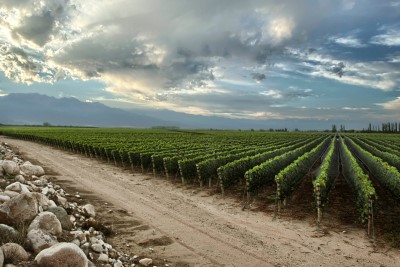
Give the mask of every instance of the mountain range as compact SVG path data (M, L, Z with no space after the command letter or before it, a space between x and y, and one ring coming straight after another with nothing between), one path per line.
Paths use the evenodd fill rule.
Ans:
M182 128L199 129L267 129L280 129L287 128L290 130L297 128L303 130L315 129L320 130L329 129L334 122L325 122L309 120L258 120L232 119L215 116L211 116L193 115L166 110L148 109L141 109L135 108L131 110L127 110L110 107L98 102L83 102L75 98L67 97L59 98L33 93L12 93L0 97L0 123L11 125L41 125L45 123L62 126L82 126L105 127L120 127L147 128L157 126L174 126Z

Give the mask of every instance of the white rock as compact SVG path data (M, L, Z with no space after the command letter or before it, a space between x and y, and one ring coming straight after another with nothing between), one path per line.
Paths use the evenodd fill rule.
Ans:
M84 267L88 267L89 262L86 256L83 252L77 245L70 243L60 243L48 248L43 250L35 257L35 261L37 262L39 266L69 266Z
M29 164L25 164L28 162L25 162L24 164L20 166L20 170L24 172L26 175L30 175L30 176L34 175L37 176L41 176L45 174L45 172L43 168L41 166Z
M12 191L7 190L3 192L3 194L9 196L11 198L15 197L20 195L20 193L13 191Z
M82 207L82 208L85 213L89 216L91 217L95 217L95 215L96 215L94 206L90 204L87 204Z
M99 262L108 263L109 258L107 254L103 253L102 252L99 256L99 258L97 259Z
M15 182L11 184L6 187L5 190L12 191L20 193L26 193L30 192L30 191L26 185L22 184L19 182Z
M152 259L148 258L144 258L140 260L139 263L144 266L149 266L153 263Z
M31 223L29 227L28 228L28 232L34 229L39 229L48 234L50 234L56 236L60 236L62 233L62 227L60 222L55 214L51 212L46 211L46 212L39 213Z
M34 229L30 231L29 230L27 237L28 242L30 243L32 248L35 253L38 253L44 249L48 248L58 243L56 237L46 233L40 229Z
M43 187L41 191L42 194L47 195L49 190L49 188L47 187Z
M26 181L23 175L17 175L14 179L16 182L25 183Z
M19 225L23 223L29 223L35 218L39 211L39 207L43 207L45 210L49 205L49 201L44 195L34 192L27 193L23 193L0 205L0 223L3 223L11 225Z
M123 267L123 263L119 260L118 260L114 263L113 267Z
M48 201L50 202L50 206L48 207L57 207L56 203L52 200Z
M99 244L92 244L91 247L92 250L96 252L101 253L106 251L103 245Z
M11 199L10 196L6 195L2 193L0 193L0 204L1 204L10 200Z
M15 175L19 174L20 170L20 169L16 162L9 160L4 160L2 163L2 167L5 173L11 175Z

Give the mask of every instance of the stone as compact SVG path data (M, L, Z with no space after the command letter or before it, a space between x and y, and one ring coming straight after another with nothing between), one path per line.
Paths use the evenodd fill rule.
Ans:
M97 261L105 263L108 263L109 259L108 255L104 253L101 253L98 258Z
M35 258L35 260L39 266L47 267L56 266L61 266L88 267L89 262L86 256L80 248L74 244L70 243L59 243L49 248L42 250Z
M95 217L95 215L96 215L94 206L90 204L87 204L82 207L82 208L86 215L88 215L90 217Z
M50 234L56 236L60 236L62 233L62 227L60 222L55 214L51 212L47 211L40 213L33 220L28 228L28 232L29 232L34 229L39 229L48 234Z
M0 223L4 223L10 225L16 226L25 223L29 223L35 218L39 211L39 207L43 207L47 208L49 204L49 200L43 195L35 192L31 192L27 193L23 193L0 205Z
M20 170L25 173L25 174L30 176L34 175L37 176L41 176L45 174L45 173L44 169L40 166L36 165L33 165L29 162L29 164L27 164L28 162L25 162L24 164L20 166Z
M57 204L65 208L69 207L68 206L68 202L66 198L59 196L57 196L55 201L56 201Z
M0 266L3 266L4 262L4 255L2 249L0 249Z
M12 191L20 193L26 193L30 192L30 191L26 185L22 184L19 182L14 182L6 187L5 190Z
M139 263L144 266L149 266L153 263L152 259L148 258L144 258L140 260L139 259Z
M105 247L101 244L92 244L91 248L94 252L98 252L99 253L105 252Z
M3 192L3 194L9 196L11 198L15 197L19 195L20 195L20 193L13 191L9 191L7 190Z
M5 193L0 193L0 204L1 204L10 200L11 199L10 196L3 194Z
M10 240L14 240L17 238L18 234L18 232L12 227L5 224L0 224L0 243L4 243L10 241Z
M32 249L35 253L38 253L44 249L48 248L58 243L56 237L55 237L50 234L44 232L43 230L39 229L34 229L30 231L29 230L27 237L27 239Z
M119 260L117 260L113 265L113 267L123 267L123 263Z
M4 160L1 165L5 173L11 175L16 175L20 173L20 169L17 163L13 161L9 160Z
M51 207L46 210L54 214L60 222L61 224L62 229L70 231L73 227L73 223L70 220L69 216L65 210L64 208L55 206L57 207Z
M3 252L4 256L4 261L8 263L17 264L20 262L29 260L29 255L21 245L14 243L6 243L0 248Z
M24 177L25 176L19 175L17 175L14 179L16 182L25 183L26 181Z

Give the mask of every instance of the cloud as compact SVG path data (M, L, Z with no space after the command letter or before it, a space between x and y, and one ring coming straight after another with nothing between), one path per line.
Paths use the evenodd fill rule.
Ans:
M364 111L369 110L372 108L362 107L344 107L341 109L351 111Z
M346 10L350 10L353 9L356 3L356 1L354 0L342 0L342 4L344 9Z
M262 82L261 81L266 79L266 75L262 73L252 73L251 76L252 74L252 78L258 82Z
M0 70L2 70L7 78L14 81L29 84L36 82L50 83L55 81L64 76L62 69L55 67L49 67L46 63L36 57L35 53L30 53L20 48L7 44L0 44Z
M392 100L385 103L379 103L378 105L382 106L384 109L389 110L395 110L400 111L400 97L398 97L394 100Z
M340 62L336 64L331 67L331 69L332 73L337 74L340 78L342 77L344 73L345 65L343 62Z
M12 31L13 35L24 38L26 40L31 41L40 46L44 45L49 41L53 28L55 22L55 18L51 14L50 12L44 12L43 14L39 15L30 16L25 18L22 25L16 28Z
M341 37L337 36L333 36L329 38L330 41L335 43L346 47L357 48L361 48L366 46L367 45L363 44L362 43L360 40L353 36L345 36Z
M373 36L370 41L370 43L378 45L389 46L400 46L400 30L397 29L398 25L397 27L389 27L391 28L386 27L380 28L385 32L381 34Z
M60 79L95 80L104 85L105 91L122 101L135 104L169 109L197 114L215 114L232 117L265 118L314 117L314 113L307 113L310 109L300 110L294 107L305 105L310 106L309 99L315 96L316 89L299 89L309 87L305 81L317 77L337 82L389 91L398 87L399 75L397 62L351 60L335 51L327 51L319 42L320 32L332 36L331 43L346 47L360 48L365 46L351 29L347 36L339 35L335 29L341 29L344 24L342 14L352 16L362 11L354 0L330 1L291 1L263 0L246 1L238 0L203 1L157 0L148 1L130 0L107 1L89 0L84 1L68 0L3 0L0 9L0 68L10 80L23 83L52 83ZM393 29L381 29L373 40L388 43L386 35L391 34ZM360 25L359 19L354 19L354 25ZM303 84L298 87L291 87L292 84ZM366 6L365 10L370 11L373 7ZM279 113L274 112L279 107Z
M292 59L291 63L293 68L285 70L290 73L299 73L308 76L320 77L337 81L342 83L387 91L393 90L398 86L400 78L400 67L398 63L382 61L357 62L349 60L339 60L329 55L315 52L310 54L297 49L289 48L286 53ZM282 65L275 65L279 69Z

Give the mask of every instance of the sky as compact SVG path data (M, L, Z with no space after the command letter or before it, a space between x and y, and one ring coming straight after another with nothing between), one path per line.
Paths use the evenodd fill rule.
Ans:
M75 97L83 101L97 101L113 107L128 109L140 108L163 109L192 114L256 120L288 119L328 121L333 120L346 122L359 121L371 122L398 121L400 114L400 0L201 0L0 0L0 95L34 92L59 97Z

